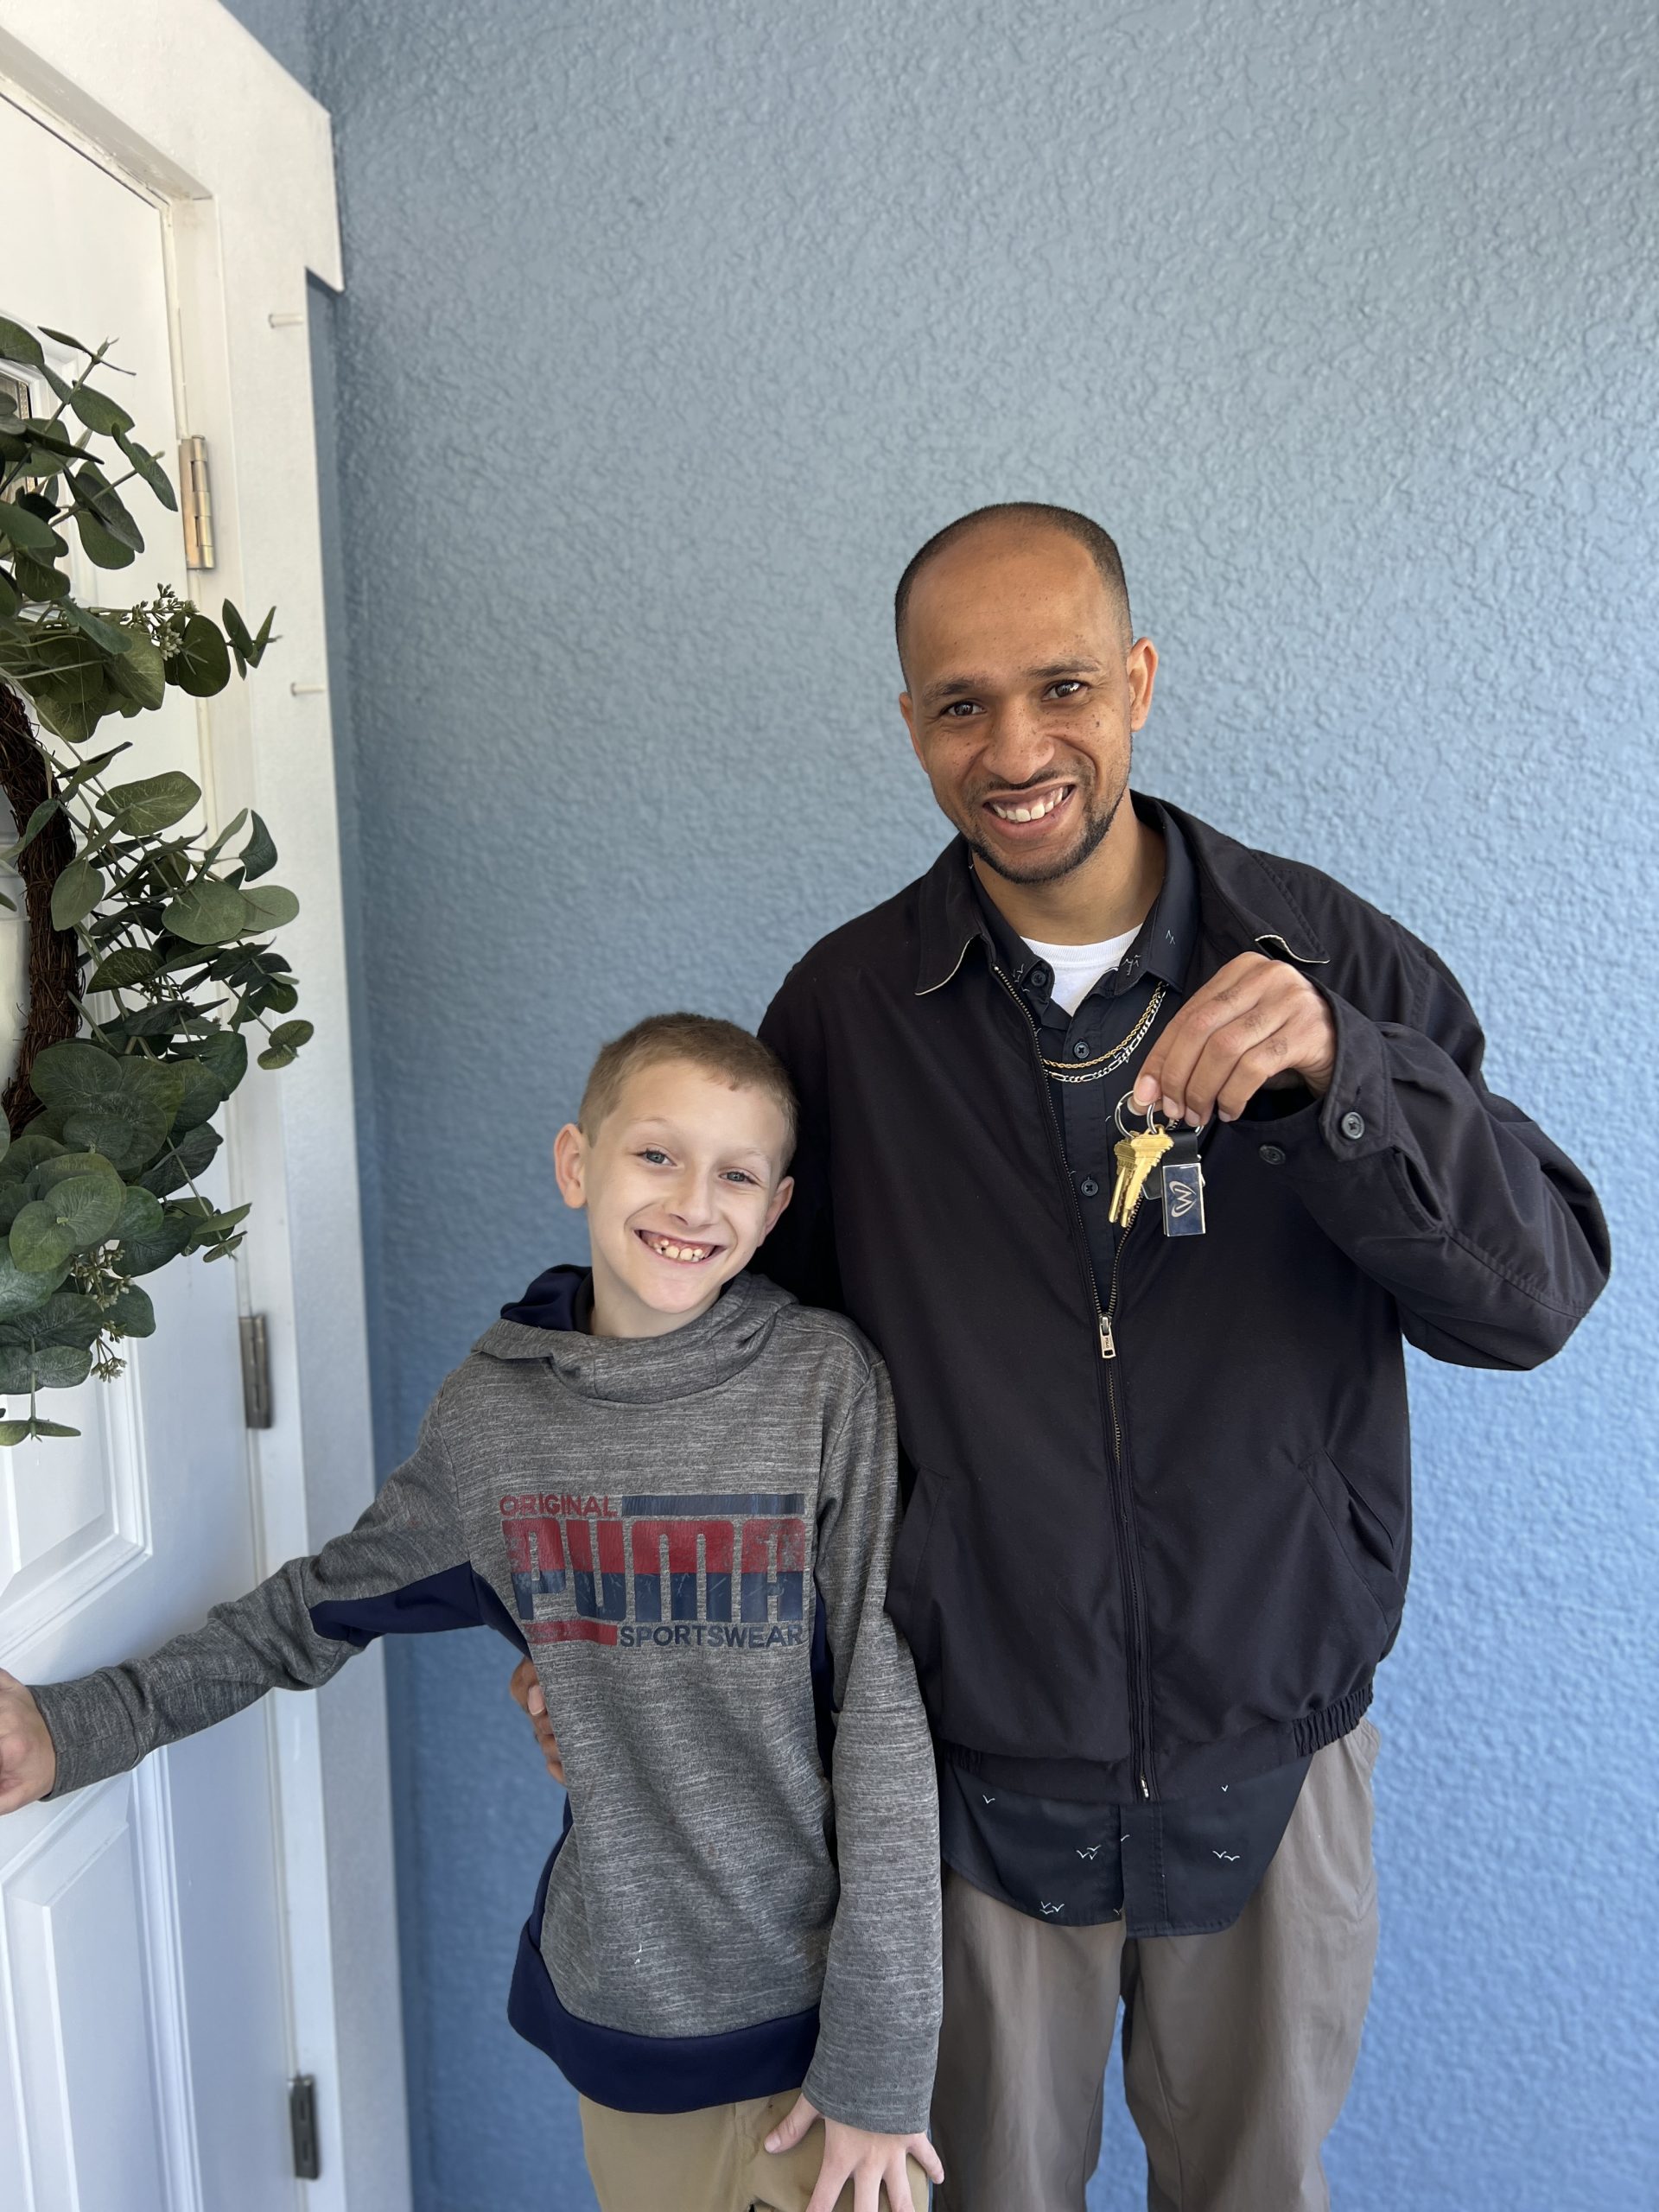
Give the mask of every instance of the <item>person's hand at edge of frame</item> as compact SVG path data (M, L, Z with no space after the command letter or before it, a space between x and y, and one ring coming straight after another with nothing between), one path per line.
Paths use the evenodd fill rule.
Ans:
M825 2140L819 2177L805 2212L833 2212L844 2187L852 2183L854 2212L879 2212L883 2184L891 2212L911 2212L913 2202L906 2163L912 2158L937 2185L944 2181L944 2168L933 2145L925 2134L900 2135L871 2132L823 2118ZM781 2124L766 2139L766 2149L773 2154L791 2151L823 2116L803 2094Z
M565 1775L556 1737L547 1713L545 1699L533 1662L527 1657L520 1662L511 1678L510 1689L513 1699L528 1715L550 1777L562 1785L565 1783Z
M0 1668L0 1816L48 1796L56 1778L56 1751L49 1732L31 1691L4 1669Z

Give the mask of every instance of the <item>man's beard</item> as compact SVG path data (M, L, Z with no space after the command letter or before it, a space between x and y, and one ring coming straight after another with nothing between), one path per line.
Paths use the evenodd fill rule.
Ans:
M1084 865L1104 841L1128 791L1127 774L1109 804L1090 814L1085 803L1083 824L1078 839L1070 851L1059 856L1033 861L1027 866L1012 865L992 848L976 830L959 823L962 836L977 859L1008 883L1033 887L1059 880ZM977 824L980 810L976 807L970 818ZM1084 795L1080 786L1077 796L1082 802Z

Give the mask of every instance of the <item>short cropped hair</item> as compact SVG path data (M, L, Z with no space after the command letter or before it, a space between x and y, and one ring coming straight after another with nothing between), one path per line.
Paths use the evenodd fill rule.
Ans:
M1021 501L995 504L970 512L935 533L913 556L899 581L894 601L895 635L901 663L908 604L918 576L933 558L981 524L1004 518L1034 527L1050 527L1072 538L1088 550L1112 599L1121 609L1127 640L1134 635L1122 561L1115 541L1098 524L1078 512L1042 503Z
M760 1090L778 1107L785 1124L785 1166L793 1153L798 1125L798 1104L791 1081L778 1056L756 1036L730 1021L692 1013L677 1012L649 1016L601 1047L588 1078L578 1114L579 1126L589 1138L615 1105L626 1081L644 1067L674 1061L686 1062L734 1087Z

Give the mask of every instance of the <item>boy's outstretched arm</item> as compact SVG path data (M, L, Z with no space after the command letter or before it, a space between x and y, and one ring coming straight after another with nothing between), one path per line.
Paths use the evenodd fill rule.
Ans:
M312 1558L290 1560L248 1594L213 1609L203 1626L173 1638L148 1658L107 1668L71 1681L23 1689L6 1676L0 1684L0 1814L43 1795L60 1796L131 1767L149 1752L236 1713L271 1688L316 1688L378 1633L475 1624L484 1617L456 1505L453 1477L442 1433L442 1394L425 1420L416 1453L391 1475L354 1528ZM41 1776L42 1730L54 1768L43 1789L31 1786Z
M888 1565L899 1509L895 1426L887 1370L872 1359L827 1446L820 1484L816 1580L829 1649L833 1743L832 1780L840 1893L826 1963L817 2046L803 2091L812 2110L851 2129L890 2138L920 2139L927 2124L940 2015L940 1872L936 1782L932 1748L911 1659L884 1609ZM931 2170L931 2146L911 2152Z

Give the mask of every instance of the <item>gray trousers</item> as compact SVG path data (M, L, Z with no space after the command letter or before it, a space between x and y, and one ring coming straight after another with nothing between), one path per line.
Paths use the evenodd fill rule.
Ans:
M1377 1936L1376 1890L1371 1855L1372 1774L1379 1738L1370 1720L1314 1757L1289 1826L1260 1888L1234 1927L1216 1934L1126 1941L1121 1923L1062 1929L1011 1910L947 1870L944 1896L944 2011L931 2128L947 2176L936 2212L1084 2212L1085 2185L1100 2157L1104 2076L1119 2001L1122 2001L1125 2098L1148 2155L1147 2212L1325 2212L1331 2202L1319 2154L1351 2082L1370 1989ZM1127 2175L1112 2203L1131 2202Z

